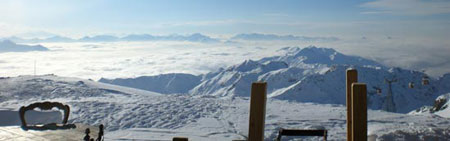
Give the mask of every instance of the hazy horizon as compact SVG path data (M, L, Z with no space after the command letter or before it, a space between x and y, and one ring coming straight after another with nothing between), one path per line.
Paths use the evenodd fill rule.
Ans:
M44 38L58 35L78 39L86 36L105 35L111 35L121 37L132 34L168 35L177 34L187 36L195 33L199 33L215 39L219 39L220 43L211 44L203 43L185 43L190 49L176 48L180 52L195 52L195 47L214 49L224 47L233 47L235 52L242 52L249 53L252 48L258 47L265 48L270 51L287 46L295 46L302 47L312 45L331 48L348 55L355 55L375 60L388 66L424 71L432 76L436 77L450 72L450 39L450 1L438 0L427 1L421 0L375 0L353 1L316 1L310 0L290 1L209 1L205 0L193 1L164 1L160 0L150 1L106 1L102 0L90 1L67 1L45 0L37 1L13 0L0 2L0 38L4 39L14 36L21 38ZM79 52L72 50L66 46L77 46L82 43L63 44L49 43L30 43L41 44L53 50L45 55L30 55L38 62L46 62L47 57L62 61L65 55L58 56L55 50L69 54L82 54L84 50L91 53L91 60L101 56L108 58L118 58L128 56L124 54L110 54L98 49L79 48ZM247 34L249 33L271 34L281 36L291 36L324 38L329 37L339 39L333 41L275 40L240 41L236 42L230 38L238 34ZM0 64L3 75L19 73L14 69L26 69L19 72L27 72L29 64L19 66L10 62L29 62L29 56L17 53L2 53ZM120 46L126 47L135 43L126 44L120 43L100 43L103 47L120 52L124 51L113 47ZM149 48L149 54L153 46L163 46L169 44L181 44L177 41L172 43L149 42L141 44L143 48ZM204 69L200 67L198 72L225 67L232 63L223 63L215 66L206 65ZM61 63L41 67L49 67L49 70L62 71L66 66ZM192 59L205 57L203 53L188 57ZM161 67L145 63L142 67L156 68ZM255 56L243 56L238 60L251 59ZM176 69L160 71L162 73L172 72ZM106 62L105 66L115 66ZM163 62L168 60L158 58Z

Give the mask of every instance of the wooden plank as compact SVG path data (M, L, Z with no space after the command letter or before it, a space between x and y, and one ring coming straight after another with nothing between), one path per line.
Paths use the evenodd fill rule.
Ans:
M174 137L172 141L188 141L188 138L184 137Z
M266 90L267 84L264 82L258 82L252 84L251 91L250 108L249 127L248 140L251 141L263 141L264 139L264 128L265 122L266 102Z
M352 86L352 119L353 123L352 130L352 139L356 141L367 141L367 91L366 84L362 83L353 83Z
M352 137L352 105L351 101L352 101L351 91L351 87L352 83L356 83L357 81L357 70L355 69L348 69L346 73L346 96L347 114L347 141L353 141L351 137Z

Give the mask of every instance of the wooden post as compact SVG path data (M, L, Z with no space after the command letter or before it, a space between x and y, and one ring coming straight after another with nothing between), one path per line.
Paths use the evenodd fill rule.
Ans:
M251 89L250 110L248 140L251 141L263 141L264 139L265 114L266 110L266 83L264 82L255 82L254 84L253 82Z
M355 69L348 69L346 73L346 96L347 114L347 141L353 141L352 136L352 100L351 91L352 83L356 83L357 81L357 70Z
M366 84L362 83L353 83L352 86L352 115L353 126L352 127L352 139L355 141L367 141L367 91Z

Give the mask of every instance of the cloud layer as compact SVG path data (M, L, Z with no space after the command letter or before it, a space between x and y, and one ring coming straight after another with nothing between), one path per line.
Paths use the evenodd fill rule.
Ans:
M250 47L228 46L221 44L208 44L189 42L160 41L158 42L113 42L91 43L47 43L42 45L49 47L51 51L43 52L9 53L1 53L0 58L0 76L32 75L34 71L34 62L36 59L37 65L37 74L55 74L65 76L98 79L102 77L109 78L113 78L134 77L148 75L155 75L165 73L174 73L176 72L197 74L206 73L217 69L223 67L249 59L255 59L273 55L275 48L262 50L255 47Z
M281 55L284 52L276 52L281 48L289 46L294 46L305 47L311 45L315 45L321 47L329 47L345 54L360 56L378 61L385 65L425 71L433 76L438 76L449 72L450 68L450 58L447 53L450 52L450 42L439 42L432 40L417 39L409 40L396 37L386 38L388 37L380 38L369 36L364 39L360 37L354 38L345 38L332 42L309 42L294 40L248 41L241 41L233 43L209 43L178 41L165 41L143 42L136 41L130 42L90 42L54 43L43 43L42 45L48 47L51 51L41 52L13 52L0 54L0 76L32 75L34 72L34 61L36 61L36 69L37 74L53 74L72 77L89 78L96 80L102 77L109 78L122 78L144 76L171 73L183 73L200 74L218 70L219 68L240 63L248 59L258 59L269 56Z

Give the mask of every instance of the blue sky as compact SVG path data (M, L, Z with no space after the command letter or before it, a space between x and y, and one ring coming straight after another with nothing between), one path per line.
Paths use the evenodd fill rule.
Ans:
M341 0L284 0L280 1L258 0L229 0L225 1L199 0L179 0L175 1L159 0L75 0L71 1L59 0L35 0L31 1L13 0L0 1L0 36L23 35L46 32L68 36L77 36L105 34L115 34L119 35L134 33L163 34L189 34L198 32L209 35L229 35L254 32L261 33L288 34L318 36L349 36L353 37L368 36L434 36L439 37L450 34L444 31L450 31L450 1L442 0L374 0L367 1Z

